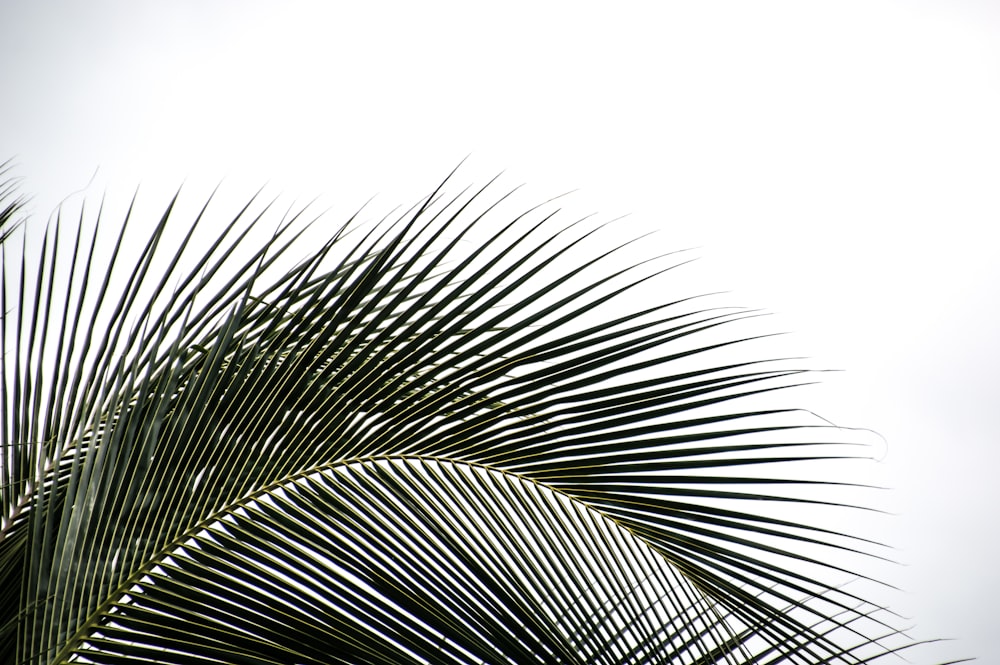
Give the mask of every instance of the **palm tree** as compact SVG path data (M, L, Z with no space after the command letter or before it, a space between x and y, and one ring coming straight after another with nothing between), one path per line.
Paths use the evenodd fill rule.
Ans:
M809 494L816 484L761 469L836 456L815 435L829 430L793 422L794 410L744 408L750 398L793 385L803 372L767 362L710 363L712 353L741 341L714 336L747 313L696 308L694 299L655 303L624 315L601 312L665 271L602 270L616 250L566 266L591 233L560 226L537 208L495 227L496 200L484 206L484 189L446 199L441 188L400 217L368 227L352 220L304 252L300 210L264 241L253 240L271 209L252 201L206 245L198 237L210 203L168 250L175 196L139 251L128 246L132 207L118 233L104 236L108 221L54 224L36 254L5 236L2 294L2 523L0 527L0 663L92 663L867 663L912 646L888 612L842 586L844 556L870 550L870 543L783 517L782 507L838 504ZM0 211L6 235L19 218L21 204L5 166Z

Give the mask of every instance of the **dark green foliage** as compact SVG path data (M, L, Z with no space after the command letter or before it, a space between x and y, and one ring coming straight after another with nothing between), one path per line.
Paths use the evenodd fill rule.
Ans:
M319 248L298 242L295 219L266 242L252 239L268 213L252 201L205 250L194 227L171 221L174 199L140 250L129 246L126 231L111 238L80 224L51 227L37 255L6 235L19 210L9 185L0 192L4 234L3 298L2 529L0 533L0 662L24 665L76 660L98 663L862 663L909 646L907 638L881 621L892 616L837 586L840 559L870 544L783 517L782 504L822 505L808 484L769 471L792 461L839 457L789 411L742 406L750 397L793 384L802 372L766 362L712 362L713 352L735 344L715 332L744 314L692 308L693 301L657 302L625 314L614 305L659 275L609 268L614 251L564 268L587 245L585 233L559 227L536 211L496 227L496 211L477 209L483 192L445 201L439 191L395 221L368 229L349 222ZM163 249L173 228L192 229L172 249ZM114 248L107 266L97 256L97 248Z

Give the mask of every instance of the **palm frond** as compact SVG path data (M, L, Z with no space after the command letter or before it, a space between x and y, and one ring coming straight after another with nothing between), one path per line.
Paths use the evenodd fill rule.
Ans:
M796 462L848 457L821 438L826 428L797 423L792 410L739 406L807 379L803 370L763 361L712 363L713 355L748 339L719 336L752 312L698 308L695 299L678 298L623 315L613 306L669 274L642 266L611 267L619 245L573 264L599 231L556 227L551 215L532 209L479 239L498 211L481 190L445 200L440 189L402 216L364 230L351 219L320 246L303 251L300 211L263 242L253 238L272 209L253 200L208 244L198 239L208 203L175 248L167 249L176 196L138 252L128 246L130 215L109 245L99 226L57 224L46 236L38 257L3 258L2 520L0 535L0 661L15 663L406 663L869 663L910 645L886 611L840 586L843 558L878 555L869 542L788 518L779 507L841 505L809 494L819 483L772 472ZM112 246L109 270L96 259L98 246Z
M19 216L26 202L25 198L17 194L19 180L11 175L13 164L11 159L0 164L0 245L14 232L20 222Z

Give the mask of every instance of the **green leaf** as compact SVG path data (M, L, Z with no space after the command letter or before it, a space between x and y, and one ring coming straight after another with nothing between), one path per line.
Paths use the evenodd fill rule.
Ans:
M221 225L209 200L187 227L175 220L177 195L135 251L133 206L117 233L102 212L92 234L85 211L74 226L59 220L36 251L7 235L22 203L8 183L0 187L0 228L4 234L0 566L0 661L21 664L74 663L869 663L913 646L891 613L842 583L870 579L855 566L883 556L877 543L799 520L787 507L852 509L853 498L820 498L815 488L846 491L850 483L796 477L798 462L828 463L853 457L850 447L825 440L832 427L802 424L795 409L757 405L801 384L807 371L779 359L732 362L729 353L759 336L725 334L755 313L698 307L692 298L649 303L650 287L674 276L661 262L620 267L606 230L560 225L541 208L497 222L499 200L484 203L486 188L447 200L440 189L399 217L360 231L352 218L319 247L304 242L305 210L261 242L257 232L273 213L255 198ZM624 315L619 306L639 297L642 307ZM107 266L98 257L103 246L112 247Z

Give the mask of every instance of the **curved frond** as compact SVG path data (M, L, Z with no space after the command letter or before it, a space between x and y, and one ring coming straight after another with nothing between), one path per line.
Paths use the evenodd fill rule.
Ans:
M696 299L672 299L623 314L617 303L670 276L647 266L618 267L613 246L579 260L600 232L560 226L536 209L500 226L482 191L448 200L439 191L397 219L366 229L351 221L305 252L296 215L264 242L255 235L271 209L252 200L210 243L198 236L208 205L171 250L174 199L141 249L133 250L126 224L113 240L81 223L52 227L37 258L5 254L3 272L3 509L0 539L0 661L16 663L405 663L868 663L910 645L886 612L840 585L852 572L839 562L878 554L872 543L792 519L781 506L830 507L843 503L811 492L820 485L776 468L845 456L788 410L755 406L771 392L808 380L802 370L777 362L712 360L742 340L724 334L749 312L700 308ZM96 249L112 247L108 271Z

